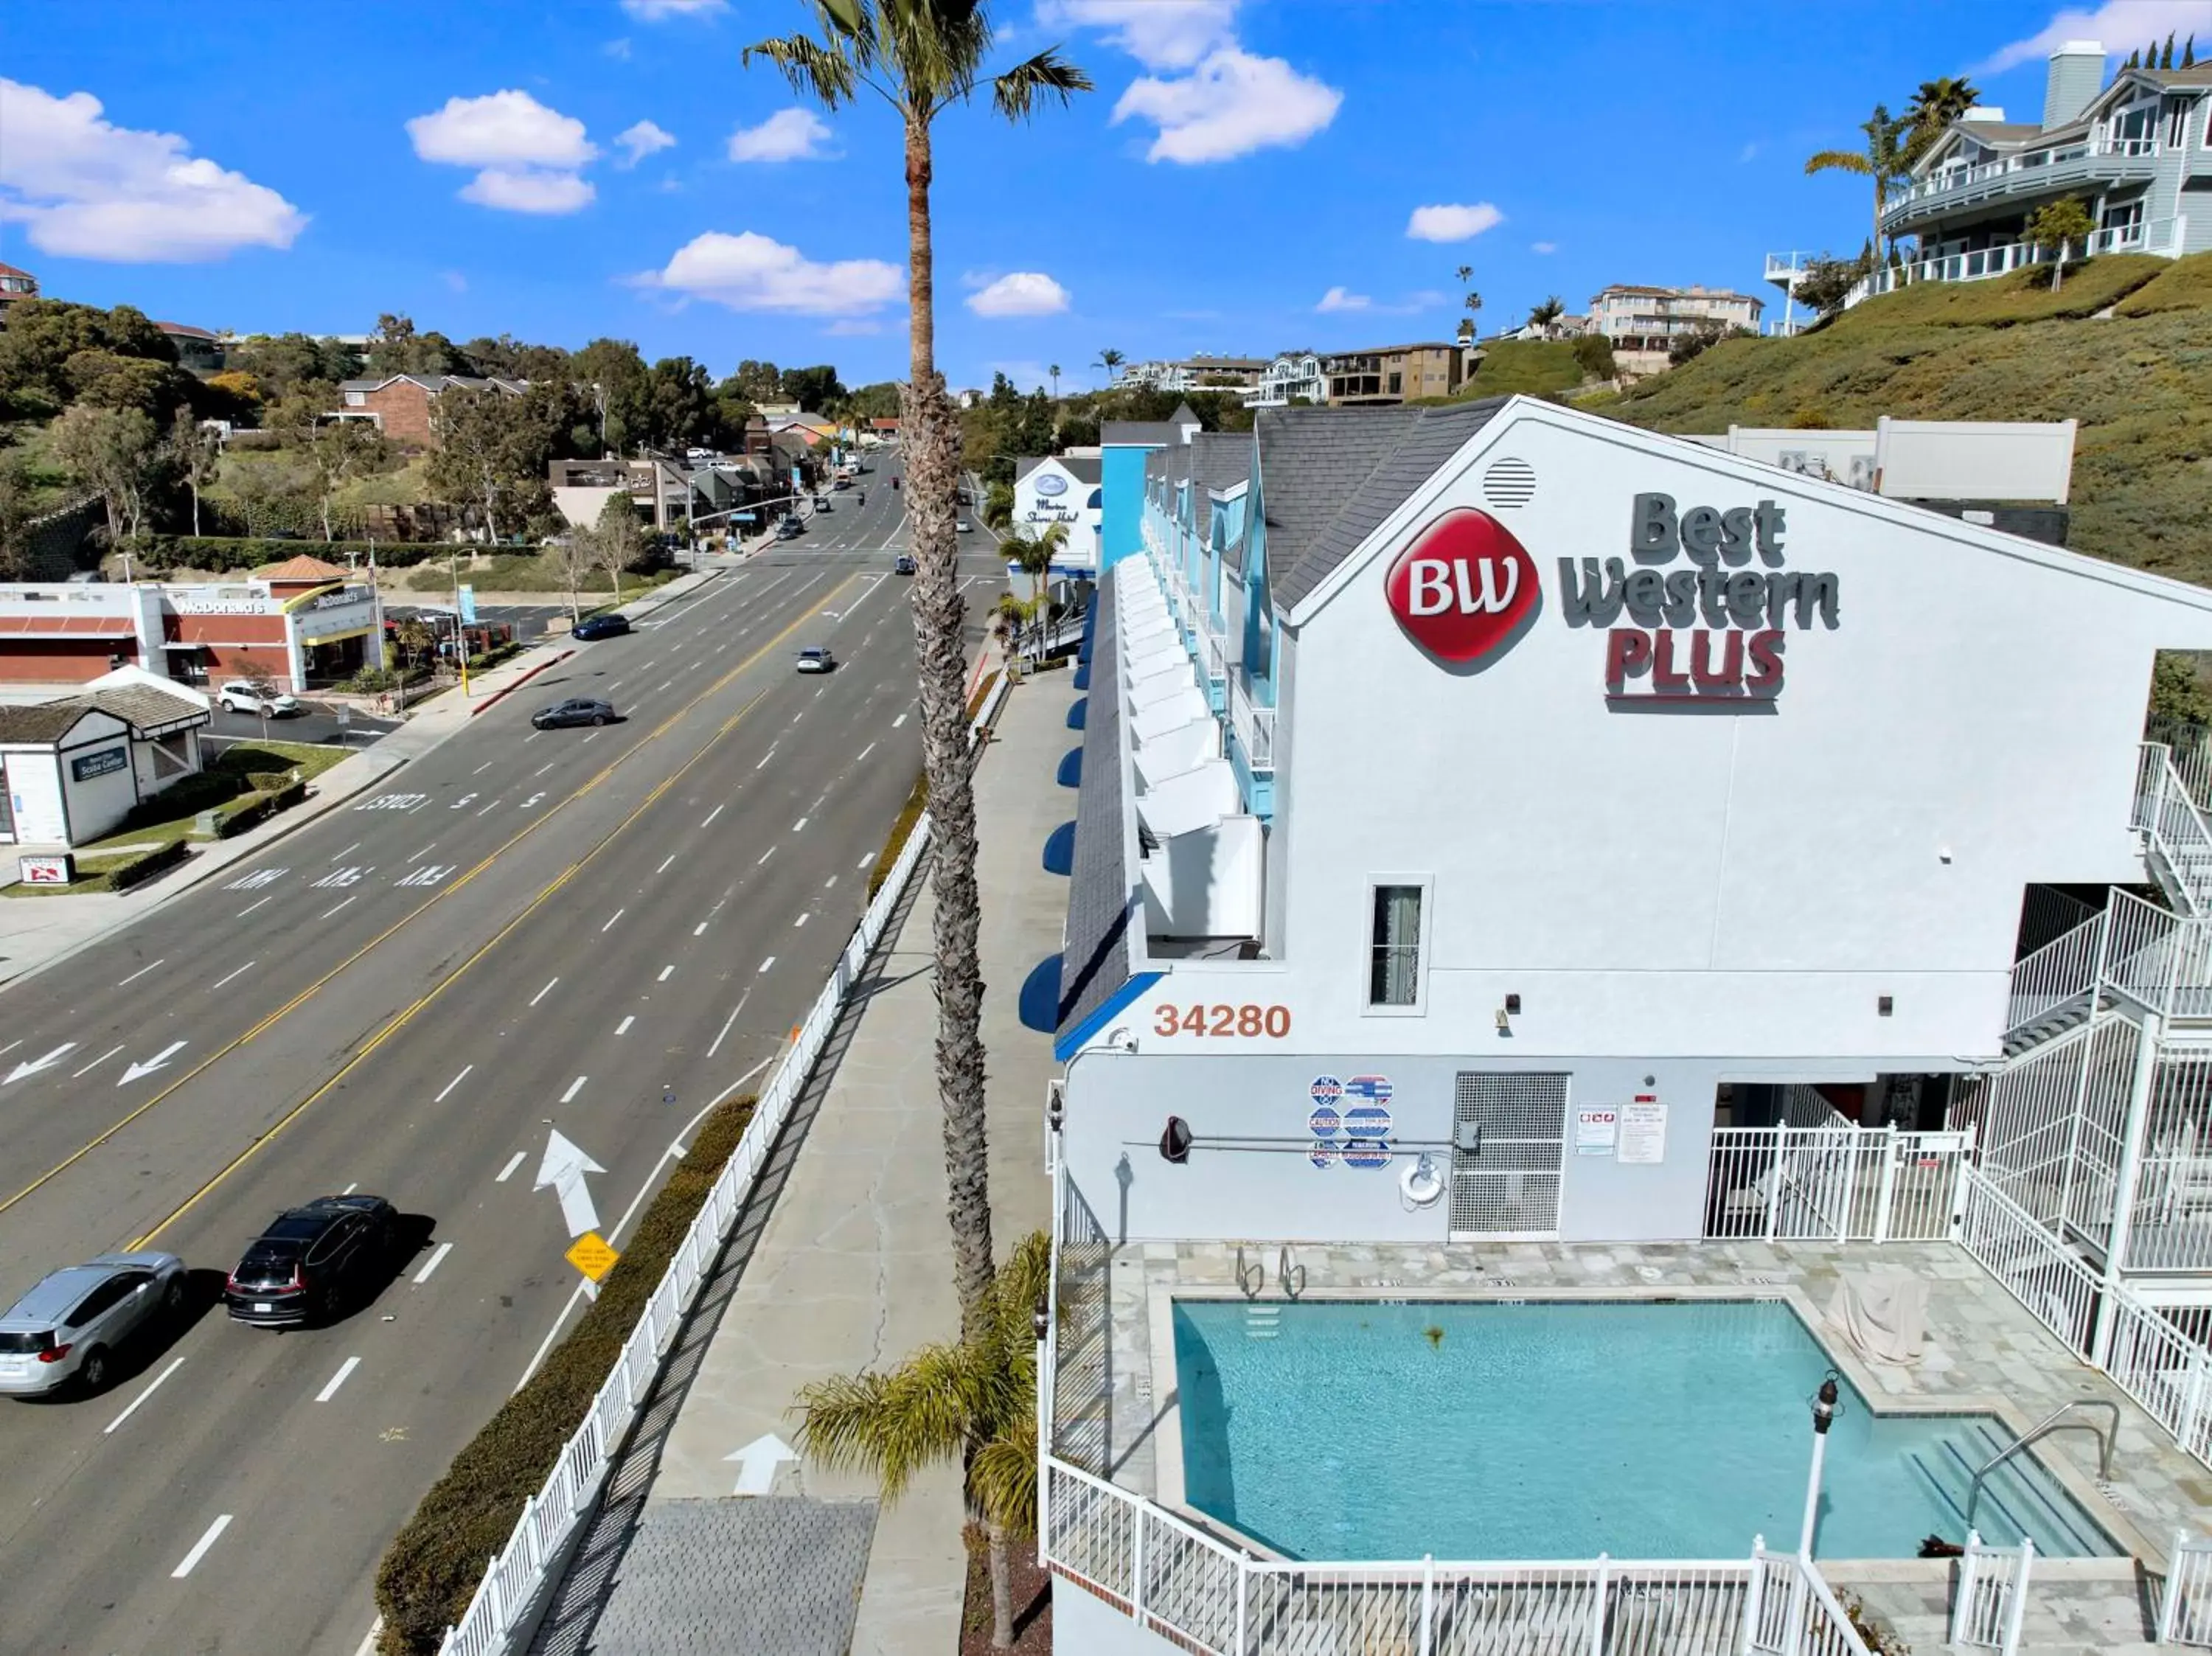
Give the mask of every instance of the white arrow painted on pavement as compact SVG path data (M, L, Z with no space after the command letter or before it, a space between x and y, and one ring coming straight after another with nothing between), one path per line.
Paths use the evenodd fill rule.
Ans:
M799 1457L791 1447L771 1432L725 1457L725 1461L740 1463L740 1471L732 1494L748 1496L763 1496L770 1494L779 1466L786 1461L796 1461Z
M572 1238L599 1228L595 1206L585 1178L589 1174L602 1174L606 1170L556 1129L550 1131L547 1148L533 1185L533 1190L556 1189L565 1222Z
M9 1084L26 1077L38 1073L56 1064L76 1047L76 1043L70 1042L57 1047L36 1061L18 1063L10 1071L0 1085Z
M148 1061L131 1063L117 1084L119 1088L161 1068L187 1044L184 1040L172 1043Z

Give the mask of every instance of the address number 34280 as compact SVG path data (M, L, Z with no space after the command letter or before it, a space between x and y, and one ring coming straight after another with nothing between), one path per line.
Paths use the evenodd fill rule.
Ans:
M1167 1003L1155 1007L1154 1034L1163 1036L1178 1035L1212 1038L1287 1038L1291 1029L1291 1009L1279 1004L1194 1003L1182 1008Z

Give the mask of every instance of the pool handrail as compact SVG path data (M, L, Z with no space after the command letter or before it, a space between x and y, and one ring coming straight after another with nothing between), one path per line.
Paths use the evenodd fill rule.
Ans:
M1977 1506L1986 1478L2000 1465L2041 1438L2061 1429L2088 1429L2100 1442L2099 1480L2102 1483L2110 1483L2112 1454L2120 1425L2121 1413L2117 1401L2099 1398L2075 1398L2062 1404L2013 1442L1999 1450L1976 1471L1970 1483L1964 1521L1971 1533ZM2100 1430L2092 1422L2065 1418L2076 1408L2100 1408L2110 1410L2112 1420L2110 1433Z

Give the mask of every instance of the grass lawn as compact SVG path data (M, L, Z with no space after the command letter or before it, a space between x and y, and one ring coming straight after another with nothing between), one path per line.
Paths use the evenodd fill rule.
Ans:
M251 773L301 770L310 781L356 750L304 743L258 740L234 744L205 768L208 774L234 780L229 798L248 792L246 779ZM146 847L189 838L206 839L193 833L198 814L219 803L204 793L196 804L177 815L121 830L101 840L76 848L81 871L87 868L88 859L127 846Z

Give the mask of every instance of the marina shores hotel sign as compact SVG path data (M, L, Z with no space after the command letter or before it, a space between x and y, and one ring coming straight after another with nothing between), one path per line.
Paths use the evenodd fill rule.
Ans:
M1787 512L1771 499L1745 505L1680 505L1670 495L1650 492L1633 496L1623 555L1559 557L1558 604L1565 625L1604 632L1601 682L1611 704L1771 704L1783 688L1790 633L1839 626L1840 583L1838 574L1787 567ZM1385 597L1403 631L1433 658L1462 670L1479 670L1503 656L1538 620L1543 605L1540 579L1534 559L1511 531L1485 512L1462 507L1428 524L1396 557L1385 574Z

